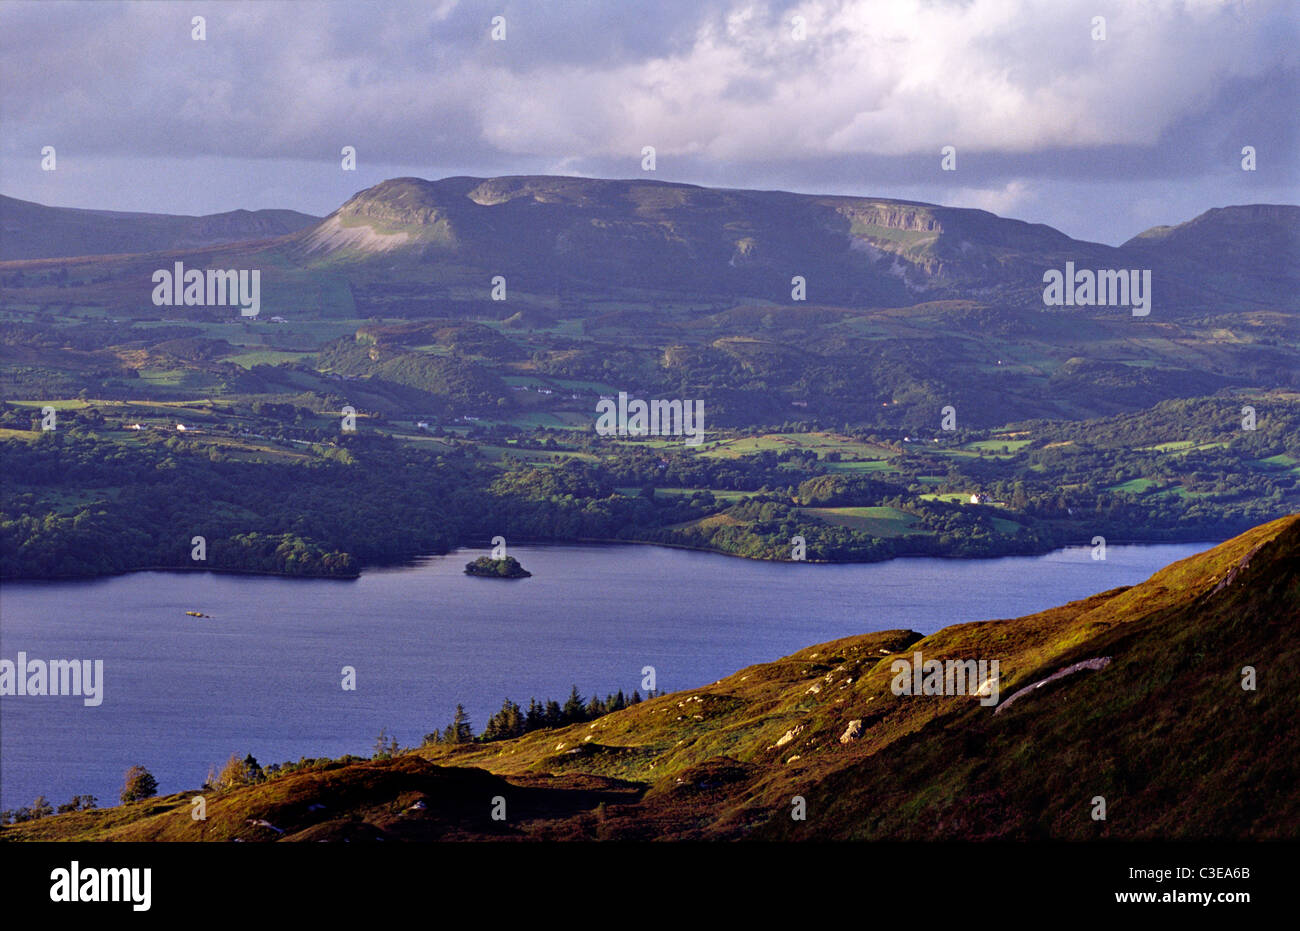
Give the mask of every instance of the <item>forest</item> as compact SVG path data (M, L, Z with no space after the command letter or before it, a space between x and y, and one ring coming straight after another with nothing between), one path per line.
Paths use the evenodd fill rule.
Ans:
M309 409L259 403L243 412L268 425L258 448L218 425L193 435L124 431L94 405L61 411L60 430L38 431L39 410L0 403L0 461L6 478L0 508L0 574L5 578L52 578L100 575L145 568L195 569L348 578L370 565L398 563L503 536L513 542L633 541L693 547L752 558L867 562L909 555L969 557L1036 553L1102 536L1114 542L1218 539L1296 509L1300 498L1300 403L1284 396L1259 401L1255 430L1225 419L1235 402L1214 398L1164 402L1147 411L1082 422L1030 421L991 431L961 431L929 444L877 429L837 432L787 424L781 434L734 433L701 450L633 441L614 442L583 432L493 426L418 444L381 432L342 434L309 424Z

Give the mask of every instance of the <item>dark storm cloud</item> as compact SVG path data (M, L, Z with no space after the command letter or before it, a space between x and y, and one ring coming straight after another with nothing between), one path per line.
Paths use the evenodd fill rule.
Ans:
M7 3L0 8L0 109L4 190L16 196L46 196L54 180L31 173L40 147L52 144L82 175L63 174L63 203L77 183L115 194L89 206L125 206L123 165L200 159L211 168L199 189L219 193L223 163L229 196L246 191L249 160L337 169L341 146L354 145L367 174L412 167L424 174L558 172L627 177L639 173L642 145L657 148L659 178L711 183L912 196L1010 212L1039 206L1050 216L1052 195L1095 185L1096 200L1147 180L1186 191L1199 186L1204 204L1286 198L1295 184L1296 13L1291 2L1021 0L809 0L802 2L639 0L486 3L433 0L426 2ZM361 172L343 180L306 180L278 205L320 210L336 202L336 188L364 180ZM1260 171L1244 179L1239 164L1242 145L1257 147ZM939 149L957 146L959 171L939 174ZM488 33L497 14L506 16L507 41L493 42ZM207 40L190 39L193 15L207 17ZM1106 40L1091 37L1096 15L1106 16ZM1132 205L1116 223L1137 222ZM1171 193L1171 210L1186 199Z

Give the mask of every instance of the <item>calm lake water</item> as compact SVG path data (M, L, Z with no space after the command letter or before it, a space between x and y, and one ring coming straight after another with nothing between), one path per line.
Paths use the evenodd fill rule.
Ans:
M103 659L103 704L87 708L80 697L11 697L0 700L0 808L17 808L44 794L56 805L76 794L94 793L102 806L116 804L126 768L139 762L156 775L161 794L196 788L233 753L252 753L263 765L310 756L369 755L381 727L407 746L448 723L458 702L464 704L477 731L507 696L524 706L532 696L563 701L574 683L585 696L639 688L642 666L655 666L659 688L670 691L705 685L750 664L775 659L818 642L879 629L908 628L927 634L951 623L1018 616L1144 579L1169 563L1209 548L1210 544L1110 546L1103 562L1082 546L1042 556L978 560L903 559L867 565L777 564L651 546L516 546L509 549L535 577L515 582L465 577L464 563L487 551L463 550L404 568L366 571L358 580L332 581L193 573L143 572L93 581L4 584L0 589L0 658ZM356 667L356 691L341 689L344 665ZM187 609L211 614L211 620L186 617Z

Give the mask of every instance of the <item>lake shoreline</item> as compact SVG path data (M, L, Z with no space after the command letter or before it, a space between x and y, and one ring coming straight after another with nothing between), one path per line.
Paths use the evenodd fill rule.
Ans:
M356 582L367 572L412 568L431 558L451 556L457 553L491 549L490 545L459 544L443 552L429 552L402 559L372 563L351 574L332 574L286 573L269 570L189 566L143 566L105 573L84 575L0 576L0 583L42 583L59 584L77 582L91 582L147 572L183 573L207 573L232 576L261 576L290 580ZM798 560L772 559L729 552L713 548L658 541L597 538L581 538L561 541L520 537L515 539L515 545L553 547L610 546L657 547L710 554L758 563L829 566L878 565L901 560L933 559L963 562L1042 556L1072 548L1087 548L1092 544L1084 543L1051 546L1031 551L972 555L934 554L904 554L875 559L833 561L812 559ZM1217 545L1232 536L1221 539L1107 539L1106 546Z
M399 568L365 571L353 586L284 584L249 573L123 573L112 579L4 585L0 647L6 655L103 659L106 682L103 706L88 714L80 701L53 697L6 698L0 708L6 751L0 789L8 808L42 794L58 802L79 793L114 798L126 767L144 764L166 792L193 785L233 753L273 762L364 754L382 728L409 745L448 722L459 704L479 728L497 712L504 696L560 701L574 684L588 697L641 688L647 665L657 670L657 688L668 693L697 687L755 663L770 662L814 644L875 631L908 630L924 636L955 624L1028 615L1138 582L1209 544L1122 545L1097 562L1087 547L1068 547L1056 555L992 559L901 559L809 572L752 559L730 565L674 547L633 543L516 543L512 555L526 563L534 578L518 585L485 585L463 574L465 559L488 550L439 554ZM185 609L200 610L217 619L191 622ZM361 688L346 687L353 669Z

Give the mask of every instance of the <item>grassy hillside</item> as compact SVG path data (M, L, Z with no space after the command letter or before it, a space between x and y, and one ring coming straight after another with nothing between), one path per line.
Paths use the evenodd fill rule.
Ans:
M279 840L527 838L644 839L907 839L1296 838L1300 832L1297 664L1300 660L1300 515L1267 524L1157 573L1148 581L1026 617L952 626L927 637L905 630L848 637L746 669L706 687L665 695L586 723L503 741L430 745L387 759L327 763L223 792L207 791L208 821L190 820L190 792L111 809L54 816L5 828L0 838L12 840ZM921 652L926 659L999 660L999 705L987 707L976 698L894 695L890 662ZM1091 659L1108 661L1029 690L1060 671ZM806 820L791 818L793 797L806 801ZM1254 667L1258 688L1242 689L1245 666ZM489 817L498 796L507 802L504 821ZM1097 796L1105 798L1106 820L1092 818Z

